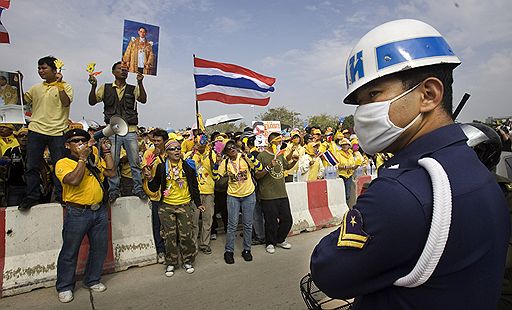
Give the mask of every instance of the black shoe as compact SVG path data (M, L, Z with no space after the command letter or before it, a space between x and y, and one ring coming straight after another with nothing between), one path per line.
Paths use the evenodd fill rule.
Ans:
M39 203L38 200L30 199L31 198L27 198L23 200L18 207L18 210L22 211L26 211L30 209L32 207L38 204Z
M208 255L212 254L212 251L210 246L206 245L205 246L201 246L200 249L204 254Z
M241 254L245 261L252 261L253 259L252 255L250 250L243 250Z
M224 259L227 265L228 264L234 264L234 259L233 252L229 252L227 250L224 254Z
M265 244L265 240L254 238L253 240L252 238L252 243L253 247L255 245L260 245Z

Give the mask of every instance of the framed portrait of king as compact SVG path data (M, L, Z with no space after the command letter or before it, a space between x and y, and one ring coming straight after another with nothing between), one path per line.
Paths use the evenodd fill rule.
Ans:
M122 63L127 67L129 72L135 73L139 72L146 75L157 75L158 50L159 42L159 27L154 25L147 24L128 20L124 20L124 27L122 53Z
M25 123L24 111L22 101L20 82L20 75L16 72L0 71L0 123Z

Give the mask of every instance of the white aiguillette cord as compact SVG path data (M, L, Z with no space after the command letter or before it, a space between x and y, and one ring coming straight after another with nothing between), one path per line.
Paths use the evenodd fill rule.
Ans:
M449 234L451 222L452 206L452 196L450 183L447 174L439 162L432 158L423 158L418 161L419 165L426 169L430 176L432 182L433 194L433 214L429 233L427 241L418 261L412 271L404 277L398 279L394 282L394 286L411 287L409 288L420 286L428 280L434 271L444 251Z

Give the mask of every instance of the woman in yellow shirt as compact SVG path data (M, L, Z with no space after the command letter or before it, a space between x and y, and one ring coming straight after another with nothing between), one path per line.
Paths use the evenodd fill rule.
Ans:
M261 172L263 168L260 162L250 154L247 155L239 151L236 142L229 140L225 145L223 152L225 158L218 156L212 172L214 180L219 180L221 176L228 175L228 181L227 198L228 220L224 258L227 264L234 264L234 246L236 230L240 211L242 212L243 230L243 247L242 256L245 261L252 261L251 247L252 241L252 232L254 208L256 203L255 192L255 185L252 179L251 170L257 173Z
M320 158L320 142L311 141L306 145L305 150L305 154L299 158L298 169L298 179L300 182L311 181L321 179L324 177L325 169L321 159Z
M353 153L351 149L351 142L346 138L341 139L337 141L336 157L338 161L338 174L344 181L345 187L346 201L349 201L351 195L352 183L352 176L356 167L356 162Z
M149 169L145 169L144 172L149 181L148 187L152 192L161 191L161 204L158 212L161 223L162 231L162 236L165 242L165 249L166 253L165 260L167 265L165 275L169 277L174 274L175 266L178 265L179 254L181 254L183 266L187 273L194 273L193 265L197 251L195 240L193 240L193 225L194 203L201 212L205 210L201 203L194 160L182 160L181 155L181 147L179 142L175 140L171 140L166 143L166 153L167 157L164 162L158 164L154 178Z

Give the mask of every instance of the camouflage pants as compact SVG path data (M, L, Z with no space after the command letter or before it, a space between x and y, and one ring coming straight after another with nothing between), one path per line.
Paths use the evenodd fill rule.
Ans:
M183 205L171 205L164 203L161 204L158 212L161 223L161 235L165 242L166 258L166 264L175 266L178 265L179 255L181 254L183 264L184 263L193 263L196 255L197 255L197 249L193 237L193 206L191 202Z

